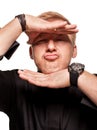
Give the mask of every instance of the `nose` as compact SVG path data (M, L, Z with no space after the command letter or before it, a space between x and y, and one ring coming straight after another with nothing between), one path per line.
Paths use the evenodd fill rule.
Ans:
M49 40L47 46L49 51L54 51L56 48L55 42L53 40Z

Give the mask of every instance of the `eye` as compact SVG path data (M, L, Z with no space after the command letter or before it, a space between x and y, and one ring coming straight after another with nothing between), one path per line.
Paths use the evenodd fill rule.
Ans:
M38 45L46 43L50 40L47 39L40 39L42 40L38 40L34 42L34 45Z
M70 42L70 39L66 36L61 36L63 37L58 37L53 40L56 42Z
M57 38L53 40L56 42L66 42L68 40L64 38Z
M64 41L64 39L58 38L53 41Z

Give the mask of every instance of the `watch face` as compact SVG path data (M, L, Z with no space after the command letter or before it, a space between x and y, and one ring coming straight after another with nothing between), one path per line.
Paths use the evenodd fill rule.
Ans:
M73 63L71 64L69 70L70 68L70 71L76 72L80 74L84 71L84 67L85 67L83 64L79 63Z

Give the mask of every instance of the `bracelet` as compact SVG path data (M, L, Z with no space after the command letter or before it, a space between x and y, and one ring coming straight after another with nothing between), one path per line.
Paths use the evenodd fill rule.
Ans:
M20 24L23 32L24 31L26 30L26 23L25 14L21 14L14 17L17 18L18 18Z

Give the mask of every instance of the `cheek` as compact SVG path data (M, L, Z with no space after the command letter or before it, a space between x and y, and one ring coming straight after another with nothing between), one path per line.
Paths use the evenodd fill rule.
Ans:
M73 55L73 47L71 46L66 46L60 49L60 51L61 55L66 58L71 58Z
M44 51L44 49L40 48L34 48L33 51L33 58L35 61L36 62L40 61L43 55Z
M60 59L63 64L67 66L70 62L73 56L73 48L69 47L64 47L66 48L62 48L60 51L60 53L61 59Z

